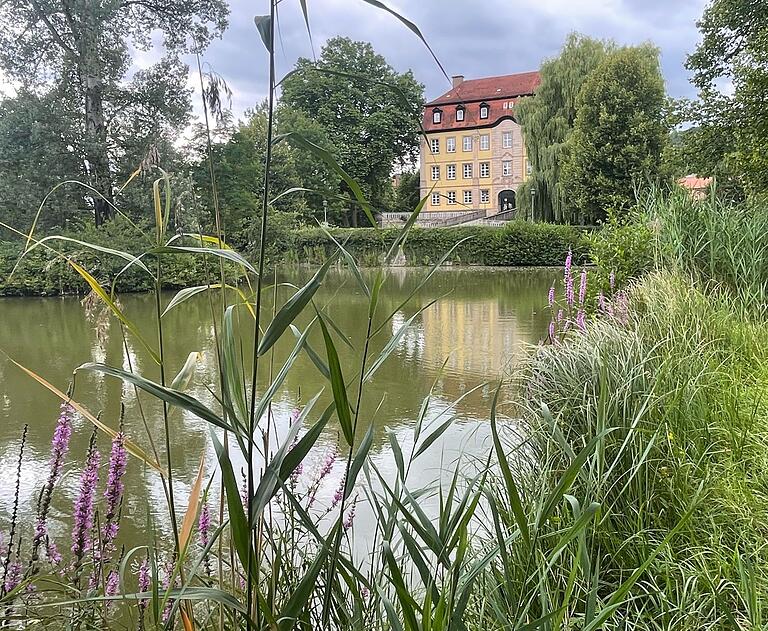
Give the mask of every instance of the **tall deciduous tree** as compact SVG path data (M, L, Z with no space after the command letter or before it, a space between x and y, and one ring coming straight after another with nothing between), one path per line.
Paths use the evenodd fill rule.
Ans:
M697 132L690 136L691 155L699 156L699 167L703 175L720 175L737 177L748 193L768 192L768 65L768 3L764 0L712 0L698 24L703 37L695 52L688 58L687 67L694 72L693 82L700 90L700 101L694 111L693 121L697 124Z
M328 41L322 50L317 63L302 58L297 62L296 71L282 83L282 106L298 110L320 123L334 148L341 166L362 185L375 207L381 207L390 186L390 177L395 164L403 165L414 162L418 151L420 109L423 103L423 86L415 80L411 72L398 73L367 43L353 41L347 38L338 37ZM351 204L350 215L352 225L357 225L358 208ZM344 192L343 187L339 181L338 192Z
M577 112L577 98L582 85L589 75L605 57L612 44L573 33L569 35L559 55L543 63L540 71L541 83L535 96L523 99L514 109L523 130L529 160L532 167L531 177L521 189L518 195L522 205L529 205L531 188L535 190L533 218L559 222L572 220L569 205L561 179L561 172L565 157L566 142L572 130Z
M590 222L603 221L610 210L620 212L634 202L635 186L645 180L658 178L661 165L660 156L667 137L664 112L666 100L664 82L661 74L658 49L650 45L623 48L609 54L590 75L582 86L576 104L578 113L567 146L568 156L563 173L566 194L583 219Z
M0 4L0 69L29 92L43 95L51 90L58 90L61 105L70 109L75 102L81 116L73 124L79 125L79 141L74 147L80 160L82 173L98 193L91 198L96 223L100 224L111 215L115 164L126 152L125 143L171 127L186 123L189 112L189 95L186 89L186 68L179 59L179 53L203 47L226 26L227 7L224 0L16 0ZM131 61L130 48L146 49L150 47L152 33L162 33L167 56L158 65L135 74L130 81L126 80Z

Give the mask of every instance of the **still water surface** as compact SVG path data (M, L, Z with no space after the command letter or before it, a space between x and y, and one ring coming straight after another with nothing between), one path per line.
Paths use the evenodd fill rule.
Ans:
M550 317L544 308L547 291L560 272L556 270L448 269L439 271L402 311L397 312L372 346L375 355L396 330L423 306L437 299L415 322L367 387L362 404L361 435L372 422L376 428L371 458L386 475L394 470L387 432L394 432L406 452L411 445L414 420L429 389L435 384L427 419L434 419L463 394L511 369L526 343L537 343L545 334ZM116 319L107 319L97 326L76 298L0 298L0 350L66 391L74 368L85 362L102 362L158 380L160 372L146 351L135 339L124 342ZM0 355L0 531L5 530L12 505L16 463L23 424L30 425L21 483L21 511L30 519L34 515L35 497L47 475L50 444L60 402ZM183 303L163 318L168 372L175 375L192 351L202 352L188 392L213 407L217 406L207 387L217 390L214 326L209 298L202 294ZM487 385L468 396L455 408L456 422L414 466L409 480L415 487L433 482L459 458L487 457L489 447L487 421L493 389ZM336 339L347 378L359 365L368 301L348 272L330 271L316 301L348 337L349 346ZM115 379L89 373L78 373L74 398L112 427L117 427L121 402L125 407L124 427L129 437L149 451L150 447L133 389ZM172 413L172 457L177 473L177 502L182 513L201 458L205 457L212 476L211 503L217 500L214 456L206 422L175 409ZM149 519L160 528L167 528L167 508L158 475L134 458L129 459L121 536L133 544L140 543ZM319 412L330 395L327 383L305 354L299 358L274 401L274 418L279 431L285 431L291 411L326 388L315 409ZM90 423L77 419L65 474L54 496L51 531L66 541L67 523L91 429ZM419 269L392 269L378 308L381 319L393 311L416 287L427 271ZM149 295L126 295L119 298L125 314L136 321L148 339L155 340L154 299ZM323 459L337 444L340 432L334 418L304 466L306 479L314 477ZM163 443L161 407L144 395L140 403L159 449ZM296 341L289 333L277 344L273 363L276 372ZM319 499L327 501L335 492L341 471L335 470L321 489ZM302 285L312 273L304 269L284 274L280 282ZM242 313L244 355L252 343L247 312ZM319 329L311 331L309 343L320 352L323 348ZM355 531L365 531L369 519L362 510ZM270 364L263 361L260 384L268 383ZM292 288L278 289L278 306L290 296ZM98 441L105 460L110 444L102 434ZM301 329L310 321L307 315L297 322ZM173 294L162 296L165 304Z

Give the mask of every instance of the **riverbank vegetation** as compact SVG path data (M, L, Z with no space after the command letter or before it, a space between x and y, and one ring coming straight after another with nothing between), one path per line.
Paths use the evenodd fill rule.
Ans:
M154 220L148 231L126 218L135 248L119 249L115 239L72 242L71 237L30 233L20 264L43 251L90 288L87 306L118 323L123 340L145 347L152 366L110 365L93 361L74 368L73 383L55 385L18 364L13 364L63 401L51 445L46 480L40 481L34 515L20 514L19 490L25 468L27 427L20 427L13 507L3 519L0 549L0 627L198 629L430 631L492 630L671 631L762 629L768 623L767 594L768 355L765 349L768 254L764 203L754 196L739 203L656 189L616 218L604 207L610 225L591 239L597 271L577 268L585 251L581 236L567 228L516 224L492 233L503 256L565 256L564 279L541 300L552 316L549 333L514 372L484 387L495 393L486 418L490 433L487 459L452 463L448 475L422 486L413 482L412 467L455 420L457 401L427 419L439 385L426 394L407 445L388 435L395 470L386 475L373 456L373 421L360 411L371 381L430 303L413 302L421 284L393 312L380 306L391 263L421 238L432 239L429 270L470 247L441 231L415 231L420 205L399 231L359 233L364 246L344 233L324 232L315 276L272 310L264 308L269 248L277 233L271 233L272 161L280 159L274 137L276 1L255 21L270 60L269 101L265 108L264 185L251 202L260 209L250 259L228 245L221 215L215 210L212 235L175 225L173 179L153 164L142 165ZM207 403L188 394L196 348L185 366L170 366L164 350L174 335L163 316L195 293L209 296L218 374ZM121 381L123 397L154 402L162 431L151 433L145 418L103 418L79 405L79 374ZM132 465L152 472L162 490L167 517L159 524L148 517L143 541L121 540L120 515L131 507L122 476ZM345 267L368 305L364 336L352 340L334 323L333 304L315 300L326 273L337 262ZM183 486L170 443L185 440L177 422L184 413L208 423L214 466L202 462L191 484ZM320 393L305 393L288 419L275 412L282 385L300 355L309 359L328 384L329 402L321 405ZM139 323L121 308L114 284L102 284L111 271L138 275L155 299L154 320ZM373 218L367 194L327 151L298 134L290 138L345 182L356 207ZM64 510L72 530L63 538L51 529L51 506L67 503L57 495L64 474L78 476L78 495ZM310 471L307 458L332 420L338 428L338 446ZM190 267L203 277L167 301L161 290ZM85 454L69 453L76 416L93 435ZM355 547L356 519L365 510L373 532L364 553ZM327 505L317 498L334 467L344 472ZM288 357L275 357L277 339L296 339ZM365 259L378 263L368 281L359 270ZM211 168L210 195L218 210L216 170ZM303 331L296 326L301 313L311 317ZM268 374L266 387L257 388L259 372Z

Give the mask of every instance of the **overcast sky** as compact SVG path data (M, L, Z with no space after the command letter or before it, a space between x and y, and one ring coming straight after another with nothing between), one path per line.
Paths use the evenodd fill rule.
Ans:
M449 74L464 74L466 79L538 69L543 60L556 54L570 30L596 37L613 39L623 45L651 41L661 48L663 69L669 93L674 97L695 96L683 65L687 54L693 51L699 37L695 23L702 13L707 0L392 0L389 5L419 26ZM447 81L421 42L392 16L359 0L307 0L312 34L317 55L323 42L337 34L368 42L399 71L412 69L417 79L425 85L427 99L434 98L450 88ZM212 43L204 57L229 83L235 92L233 105L236 115L265 97L267 78L266 54L253 25L253 15L267 11L268 0L231 0L230 26L221 40ZM278 77L289 71L299 56L312 57L299 0L283 0L279 5Z

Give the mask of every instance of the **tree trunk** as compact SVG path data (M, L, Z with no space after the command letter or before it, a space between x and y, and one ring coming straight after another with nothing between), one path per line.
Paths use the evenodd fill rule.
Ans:
M85 86L86 157L92 186L99 193L94 195L94 206L95 222L97 227L113 217L113 195L111 177L107 152L107 138L103 107L103 100L102 79L99 71L91 67L87 68L84 82Z
M86 1L83 5L83 19L84 29L79 48L79 66L81 86L84 92L85 126L85 157L90 186L94 188L93 198L95 223L97 227L113 217L113 192L108 153L107 136L103 105L103 71L99 47L99 28L96 14L97 10L91 1Z

